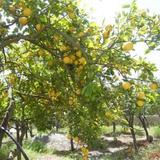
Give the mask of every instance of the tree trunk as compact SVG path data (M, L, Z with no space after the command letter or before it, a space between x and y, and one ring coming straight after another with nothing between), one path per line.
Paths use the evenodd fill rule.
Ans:
M137 144L136 137L134 129L134 115L130 115L129 119L128 123L129 121L129 125L132 136L133 141L133 145L136 153L138 152L138 148Z
M145 121L144 117L141 115L139 117L140 122L141 121L143 129L144 129L146 136L147 141L149 136L149 135Z
M74 144L72 136L70 140L71 147L71 151L74 151Z
M20 123L16 122L16 131L17 137L17 141L20 145L20 133L19 124ZM21 160L21 153L17 145L17 160Z
M59 123L57 119L55 124L56 130L57 134L59 130Z
M0 130L4 130L2 131L7 134L17 146L18 148L22 153L25 160L29 160L28 156L26 154L19 143L17 142L9 132L2 127L0 127Z
M25 138L28 139L28 129L26 129Z
M9 121L12 115L14 108L14 102L11 98L9 104L9 105L5 115L2 121L1 126L2 127L6 130L7 130L8 124ZM2 145L2 142L4 135L5 134L3 130L0 130L0 149Z
M114 141L118 140L116 138L116 123L114 122L112 123L113 127L113 133Z
M113 134L115 135L116 130L116 126L115 122L111 123L113 124Z
M133 126L131 127L130 125L130 129L132 136L133 140L133 144L136 154L138 152L138 148L136 140L135 132Z

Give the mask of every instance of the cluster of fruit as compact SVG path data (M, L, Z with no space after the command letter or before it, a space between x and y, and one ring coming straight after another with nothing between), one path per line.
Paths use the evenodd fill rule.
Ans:
M112 31L112 27L113 29L112 25L108 25L105 27L105 31L103 33L103 37L104 39L108 39L111 31Z
M138 92L137 95L137 102L136 102L138 107L143 107L145 102L145 93L141 91L142 92ZM125 90L130 90L132 86L130 82L125 82L123 83L122 84L122 88ZM158 84L154 82L149 85L150 89L154 91L158 89Z
M77 71L79 71L83 69L83 68L86 64L86 60L84 56L83 56L81 51L80 50L78 51L74 54L68 55L63 57L63 60L64 64L65 64L69 65L68 64L77 66Z
M81 150L83 158L83 160L88 160L89 151L86 147L82 147Z
M69 105L72 106L76 106L77 100L78 99L74 96L70 96L69 99Z
M55 89L50 89L48 92L48 97L52 100L57 100L57 99L60 94L60 92L53 90Z
M32 9L31 9L27 7L24 7L26 6L22 3L17 4L19 5L10 5L9 8L10 13L15 14L17 10L20 10L22 14L21 15L18 20L19 24L23 26L27 24L29 22L29 18L31 17L33 13ZM42 31L44 27L44 25L42 24L36 24L35 27L38 32Z

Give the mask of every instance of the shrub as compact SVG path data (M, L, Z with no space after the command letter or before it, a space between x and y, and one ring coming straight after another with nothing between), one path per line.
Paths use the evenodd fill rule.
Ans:
M26 141L25 146L27 149L31 149L33 151L41 153L47 152L45 151L47 150L45 144L43 142L39 141L34 141L32 142L27 142Z

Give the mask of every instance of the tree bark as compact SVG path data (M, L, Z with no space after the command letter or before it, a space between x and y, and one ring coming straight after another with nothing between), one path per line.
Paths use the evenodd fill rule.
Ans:
M71 147L71 151L74 151L74 144L72 136L70 140Z
M136 137L134 129L134 115L130 115L129 120L129 125L132 136L133 141L133 145L136 153L138 152L138 148L137 144Z
M19 143L15 140L9 132L2 127L0 127L0 131L1 130L8 135L17 146L20 151L21 151L23 156L25 160L29 160L28 156L26 154Z
M145 121L144 117L141 115L139 117L140 122L141 120L142 126L144 129L146 136L147 141L149 136L149 135Z
M112 132L114 139L114 141L117 141L116 134L116 123L114 122L112 123L113 129L113 134Z
M17 141L20 145L19 141L20 143L20 133L19 124L20 123L16 122L16 131L17 137ZM17 145L17 160L21 160L21 153Z
M8 124L10 119L11 119L14 108L14 102L11 98L9 104L9 105L5 115L2 121L1 126L2 127L6 130L7 130ZM5 134L3 130L0 130L0 149L2 145L2 142L4 135Z
M153 141L153 137L150 135L149 135L146 122L146 118L142 115L140 115L139 118L142 124L142 126L145 132L146 136L146 140L150 143Z
M135 132L133 126L131 127L130 125L130 129L132 136L133 140L133 144L136 154L138 152L138 148L136 139Z

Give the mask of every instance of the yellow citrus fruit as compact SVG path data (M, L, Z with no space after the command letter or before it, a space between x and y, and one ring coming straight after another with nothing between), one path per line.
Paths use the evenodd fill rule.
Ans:
M36 26L35 27L38 32L39 32L45 27L41 24L36 24Z
M76 56L80 58L82 56L82 52L80 51L78 51L74 54L76 54Z
M122 85L123 89L126 90L130 90L131 86L132 85L128 82L124 82Z
M78 65L78 61L76 59L74 62L75 65Z
M70 32L75 32L76 30L76 28L75 27L71 27L67 30Z
M15 84L17 80L17 76L14 74L10 74L8 79L9 83L13 85L14 84Z
M137 103L138 106L140 107L144 106L144 101L142 100L138 100Z
M156 83L152 83L148 86L154 91L158 89L158 84Z
M70 55L70 57L74 62L76 59L75 55Z
M109 32L107 31L106 30L103 34L103 38L105 39L109 38Z
M63 58L63 62L66 64L72 64L73 62L73 61L69 56L68 58L67 56Z
M69 50L71 48L69 46L63 45L61 46L60 47L60 51L64 52Z
M0 8L3 7L3 0L0 0Z
M26 25L28 23L28 19L25 17L20 17L19 19L19 23L22 25Z
M113 27L112 28L112 24L111 26L110 24L106 26L105 29L106 31L111 32Z
M145 93L143 92L138 92L137 94L137 98L142 100L145 99Z
M55 41L59 41L61 39L60 35L54 35L53 38Z
M78 32L78 37L82 37L86 34L84 32L80 32L79 34Z
M17 8L21 9L25 8L25 4L23 2L19 2L16 6L17 6Z
M73 6L69 5L70 6L66 6L68 7L66 8L68 12L73 12L74 10Z
M48 95L50 98L55 97L56 93L54 90L49 90L48 93Z
M39 50L38 52L38 56L44 56L45 54L44 50Z
M68 15L70 19L74 19L75 18L75 14L72 12L68 12Z
M86 59L83 57L82 56L79 60L79 62L80 64L85 65L86 63Z
M125 42L124 44L123 42L122 49L122 50L127 52L131 50L133 50L133 43L131 42Z
M14 13L16 10L15 6L11 5L9 7L9 11Z
M32 15L32 10L29 8L25 8L23 11L23 16L26 16L27 17Z
M81 150L83 155L88 155L89 154L89 150L85 147L82 147Z

